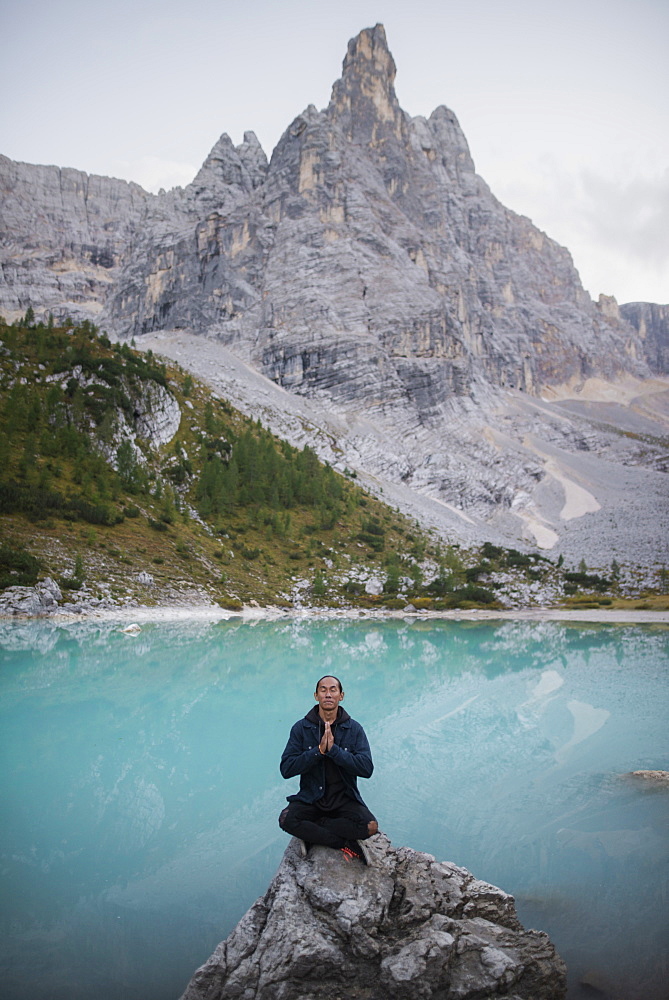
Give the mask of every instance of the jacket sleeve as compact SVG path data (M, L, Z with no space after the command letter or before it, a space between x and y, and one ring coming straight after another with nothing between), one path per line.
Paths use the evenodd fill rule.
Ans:
M288 741L282 755L280 763L280 771L283 777L287 779L300 775L309 770L322 758L317 744L311 748L303 750L302 728L299 722L292 727Z
M362 726L357 723L351 735L350 746L344 747L340 746L335 743L328 753L328 755L336 765L353 774L360 777L368 778L372 775L374 766L368 741Z

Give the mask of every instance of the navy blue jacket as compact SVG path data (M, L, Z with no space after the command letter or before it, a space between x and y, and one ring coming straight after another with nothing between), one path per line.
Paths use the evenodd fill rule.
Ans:
M325 792L325 760L318 748L324 731L324 724L320 720L316 723L306 716L294 724L280 761L280 770L283 777L287 779L300 775L300 788L298 793L287 797L288 801L300 801L311 804L322 798ZM373 764L368 740L362 726L340 708L341 714L334 729L334 744L327 755L339 768L347 793L359 803L364 804L357 787L357 776L369 778L373 772Z

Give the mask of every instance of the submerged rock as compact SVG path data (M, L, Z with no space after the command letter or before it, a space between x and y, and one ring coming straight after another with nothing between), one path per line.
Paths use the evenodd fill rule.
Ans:
M247 1000L358 1000L488 998L504 995L511 1000L558 1000L566 995L566 968L545 932L524 929L517 919L513 897L450 862L437 862L434 857L405 847L393 848L386 836L379 834L367 842L374 861L368 868L328 848L314 847L304 860L292 840L265 896L256 901L229 936L194 975L181 1000Z
M669 784L669 771L659 770L639 770L630 772L630 776L634 778L641 779L646 781L665 784Z

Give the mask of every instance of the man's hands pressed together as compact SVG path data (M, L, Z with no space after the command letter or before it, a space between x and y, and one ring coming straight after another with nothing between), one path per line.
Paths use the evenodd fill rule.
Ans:
M321 754L325 754L330 750L334 743L334 737L331 728L330 722L325 721L325 731L323 736L319 745L319 750Z

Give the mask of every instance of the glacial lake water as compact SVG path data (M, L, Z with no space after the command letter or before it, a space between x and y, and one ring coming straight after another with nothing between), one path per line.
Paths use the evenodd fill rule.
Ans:
M669 975L667 909L669 791L624 776L636 769L667 769L669 761L669 630L663 627L513 622L291 621L248 623L234 620L217 623L155 623L133 638L120 632L120 623L0 625L0 709L2 718L1 977L6 1000L177 1000L191 975L269 883L288 841L275 820L295 782L281 780L277 764L291 724L311 707L315 679L329 670L344 680L347 709L368 731L377 770L361 791L391 840L457 863L515 895L522 923L548 932L569 966L571 1000L604 995L617 1000L666 1000Z

